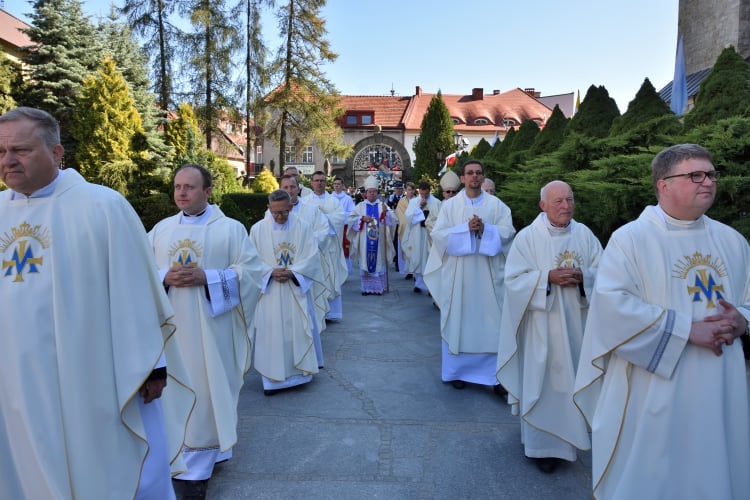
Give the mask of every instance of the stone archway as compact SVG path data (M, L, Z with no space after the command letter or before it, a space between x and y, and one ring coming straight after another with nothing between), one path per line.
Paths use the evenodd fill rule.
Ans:
M413 169L408 152L400 142L392 138L376 132L375 134L364 139L355 144L353 148L353 155L347 160L344 172L345 182L355 186L361 186L365 178L370 175L376 175L394 180L406 181L411 179Z

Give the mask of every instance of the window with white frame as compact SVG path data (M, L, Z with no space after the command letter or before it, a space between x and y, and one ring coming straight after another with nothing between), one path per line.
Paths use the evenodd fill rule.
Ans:
M306 163L310 164L314 163L313 151L313 147L311 146L307 146L303 152L302 159L302 163Z
M263 146L261 145L257 145L256 148L256 154L255 163L259 164L263 163Z
M285 163L296 163L296 155L295 146L285 146Z

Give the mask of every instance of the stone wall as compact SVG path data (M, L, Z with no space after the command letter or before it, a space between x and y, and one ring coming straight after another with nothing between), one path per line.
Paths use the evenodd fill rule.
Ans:
M684 37L684 48L686 69L687 75L701 70L712 67L721 51L731 44L746 60L750 58L750 0L679 0L679 9L678 33Z

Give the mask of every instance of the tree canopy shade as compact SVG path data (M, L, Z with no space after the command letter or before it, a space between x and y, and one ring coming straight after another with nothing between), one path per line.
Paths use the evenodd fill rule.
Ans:
M17 106L14 96L16 89L19 89L22 84L22 79L20 69L13 64L4 54L0 52L0 115Z
M132 146L133 137L143 134L141 118L136 109L128 87L121 73L117 71L114 60L108 56L103 60L99 72L85 77L76 108L76 117L71 130L73 136L80 144L75 156L82 174L90 181L108 186L127 196L129 191L129 186L133 179L136 166L133 158L136 154Z
M437 177L438 172L442 166L437 161L438 151L443 159L455 150L453 139L454 127L448 110L442 98L442 94L439 90L436 95L432 97L427 110L422 120L420 134L414 145L415 158L413 178L417 181L423 178L433 179Z
M685 117L685 126L688 130L698 126L717 122L719 120L735 116L748 116L750 112L750 65L730 46L722 51L713 67L711 72L701 84L700 89L695 99L695 106Z
M327 62L333 62L338 56L332 51L326 38L325 21L320 15L320 11L325 4L325 0L289 0L277 10L280 33L284 41L271 65L273 73L280 83L265 99L265 105L271 111L269 120L265 128L267 137L272 139L279 145L279 167L283 170L285 162L285 149L292 145L298 150L319 137L323 139L338 127L336 120L345 112L340 106L340 99L334 85L325 76L320 67Z

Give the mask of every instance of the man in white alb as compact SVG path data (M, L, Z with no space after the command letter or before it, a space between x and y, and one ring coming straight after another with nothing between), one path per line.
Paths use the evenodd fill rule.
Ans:
M428 259L431 243L426 225L426 221L431 218L436 218L440 208L441 202L430 193L431 187L429 181L420 181L418 188L419 195L410 200L405 211L406 226L401 243L406 257L406 273L414 275L415 282L414 293L428 292L428 288L423 279L424 269Z
M483 165L474 159L463 165L461 179L465 188L455 196L443 202L432 233L432 247L424 273L424 279L441 313L442 359L442 381L451 382L456 389L463 389L468 382L495 387L499 395L505 395L496 378L497 351L499 342L499 326L503 311L504 270L505 260L515 233L509 208L497 198L486 194L480 189L483 178Z
M323 215L328 224L328 231L320 246L324 264L324 275L329 293L327 299L329 303L329 309L325 316L325 320L342 320L343 314L341 288L348 275L348 271L341 244L343 237L343 231L346 221L344 209L338 199L326 192L326 175L321 171L317 171L312 174L311 181L313 188L313 193L303 199L303 203L316 207Z
M592 427L593 497L612 499L713 498L732 499L747 498L750 487L750 416L748 406L748 377L740 337L748 332L750 313L750 248L745 238L735 230L704 215L715 199L719 175L706 148L693 144L680 144L661 151L652 162L652 177L658 205L646 207L638 218L615 231L602 255L587 320L576 382L575 401Z
M224 215L218 206L208 203L212 188L211 174L203 167L195 164L185 164L177 170L174 177L174 200L181 212L160 222L148 233L159 272L175 312L176 337L196 392L197 401L188 423L183 456L189 470L175 479L181 480L183 489L198 496L204 494L215 463L229 459L237 439L237 404L245 373L250 369L250 344L247 331L260 285L256 280L260 262L256 252L248 243L246 230L241 223Z
M44 110L21 107L0 115L0 177L9 189L0 192L0 314L2 318L0 368L0 497L11 499L131 498L160 500L176 498L171 483L170 462L183 471L179 458L185 426L194 399L175 340L172 310L157 275L142 224L134 210L120 194L108 188L86 182L74 169L58 169L63 153L58 122Z
M263 219L252 226L249 237L264 263L261 270L263 286L256 306L252 330L254 341L254 367L261 374L265 396L270 396L283 389L309 382L318 371L319 365L313 343L313 332L315 328L315 317L309 313L312 307L312 284L323 280L318 248L310 225L293 213L289 194L282 190L276 190L269 195L268 211Z
M344 219L345 223L342 238L342 246L344 257L346 261L348 274L352 271L351 261L349 257L349 241L346 236L348 225L347 223L349 215L354 207L354 202L351 196L344 189L344 183L342 177L335 177L333 183L334 192L330 194L339 200L344 210Z
M598 240L586 226L573 219L575 202L571 186L561 181L552 181L541 189L539 205L542 211L531 224L516 235L505 265L505 296L498 354L498 380L508 391L514 414L521 416L521 438L527 457L534 459L538 468L545 473L552 473L562 460L576 461L576 449L589 450L590 442L586 422L573 403L572 395L588 305L602 248Z

